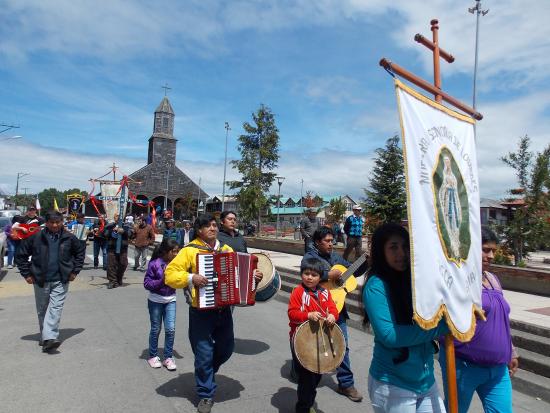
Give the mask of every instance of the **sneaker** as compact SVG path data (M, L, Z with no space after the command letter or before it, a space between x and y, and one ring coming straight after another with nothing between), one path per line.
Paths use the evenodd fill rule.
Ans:
M153 368L161 368L162 366L162 364L158 355L147 360L148 364Z
M210 413L213 405L213 400L211 399L201 399L197 407L197 412L200 413Z
M7 269L8 268L9 269L13 269L14 268L13 265L8 265Z
M352 386L347 388L343 388L339 386L337 390L338 393L343 395L347 397L351 400L355 402L361 402L363 398L362 394L358 392L356 388Z
M57 339L51 339L49 340L43 340L42 347L42 351L45 352L49 352L49 351L57 349L61 344L61 341Z
M165 359L162 364L163 366L167 368L167 370L172 371L176 370L176 364L173 358L170 357L170 358Z

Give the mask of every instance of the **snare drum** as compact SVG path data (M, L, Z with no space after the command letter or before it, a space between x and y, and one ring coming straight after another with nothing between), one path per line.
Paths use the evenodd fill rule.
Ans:
M256 301L266 301L274 297L281 287L281 278L268 255L260 252L261 253L251 253L258 258L258 264L257 268L263 273L263 277L256 289Z
M344 336L341 329L335 324L330 327L323 321L317 322L307 321L302 324L296 329L293 341L294 351L298 360L303 367L308 370L315 373L322 374L331 372L337 369L343 361L346 348L346 344Z

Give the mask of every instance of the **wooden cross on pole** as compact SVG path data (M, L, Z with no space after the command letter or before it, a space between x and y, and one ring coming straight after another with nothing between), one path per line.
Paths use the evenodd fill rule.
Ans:
M396 74L434 95L436 102L440 102L443 100L468 114L477 120L481 120L483 117L479 112L446 93L441 88L440 57L450 63L454 62L454 57L449 53L439 47L438 31L439 27L437 19L431 20L432 41L419 34L415 35L414 40L431 50L433 53L434 81L433 85L396 64L384 58L380 60L379 64L387 70ZM446 369L447 385L448 393L447 391L449 413L457 413L458 411L454 342L452 334L446 334L445 339Z
M173 89L169 87L168 88L168 84L166 82L165 85L160 88L163 88L165 91L165 96L167 96L168 89L169 90Z

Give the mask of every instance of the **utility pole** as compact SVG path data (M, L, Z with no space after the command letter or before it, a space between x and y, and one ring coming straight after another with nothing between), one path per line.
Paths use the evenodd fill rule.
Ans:
M225 198L226 173L227 161L228 135L228 133L231 129L229 126L228 122L225 122L226 135L225 140L225 148L224 169L223 179L222 192L222 208L221 212L225 211L224 210Z
M167 169L166 178L166 190L164 204L164 211L168 210L167 209L167 207L169 188L169 180L170 168L170 164L168 161L166 164Z
M199 177L199 183L198 187L199 191L198 192L197 209L197 215L196 213L197 219L199 215L199 211L201 200L201 186L200 188L201 182L201 177Z
M467 9L472 14L476 14L476 27L475 50L475 60L474 67L473 90L473 109L476 109L476 83L477 79L478 57L478 53L479 31L480 15L485 16L489 11L489 9L485 10L482 10L481 0L476 0L476 3L474 7Z
M302 220L303 217L303 185L304 181L305 180L301 179L301 192L300 205L301 211L300 216Z
M19 185L19 181L22 177L30 175L30 173L17 172L16 190L15 194L16 198L18 195Z
M280 206L280 194L281 186L285 178L285 177L280 176L276 176L277 181L278 185L278 189L277 206L277 215L276 234L276 238L278 238L280 231L280 222L279 218Z

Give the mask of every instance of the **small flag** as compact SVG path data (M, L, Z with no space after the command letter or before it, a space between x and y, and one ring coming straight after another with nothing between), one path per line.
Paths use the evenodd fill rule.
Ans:
M39 200L38 195L36 198L36 205L35 205L37 210L40 211L41 209L40 201Z
M54 197L54 210L59 212L59 208L56 200Z

